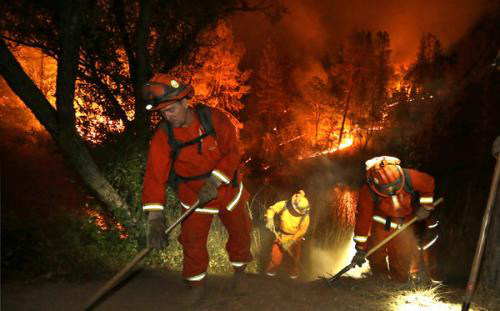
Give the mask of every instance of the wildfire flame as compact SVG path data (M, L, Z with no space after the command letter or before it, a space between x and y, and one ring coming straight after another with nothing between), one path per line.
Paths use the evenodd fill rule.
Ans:
M334 153L340 150L348 148L352 146L354 142L353 137L351 136L346 136L338 146L333 147L320 151L319 151L307 156L299 156L298 159L301 160L307 158L312 158L317 157L323 155Z
M87 207L87 208L84 209L85 213L89 216L90 219L94 219L95 223L95 224L99 230L104 231L109 231L110 229L109 225L107 223L103 214L96 211ZM115 228L120 234L119 236L121 240L128 238L128 234L126 232L126 228L121 224L117 222L113 222L113 225Z

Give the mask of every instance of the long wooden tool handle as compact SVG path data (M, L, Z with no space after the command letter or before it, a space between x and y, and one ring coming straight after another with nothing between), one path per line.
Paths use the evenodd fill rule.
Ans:
M196 209L199 207L204 205L205 204L203 201L203 203L198 200L181 215L177 220L166 229L165 234L167 235L180 223L186 218Z
M141 251L123 268L111 279L90 298L84 309L85 310L91 310L95 303L118 284L127 273L138 263L146 256L149 254L152 248L147 247ZM172 224L166 229L165 234L167 235L180 223L187 217L197 208L202 205L198 200L188 209Z
M481 261L483 254L492 212L496 197L498 186L500 179L500 155L497 155L497 159L492 182L491 185L486 209L484 213L477 245L471 271L469 277L463 300L462 311L466 311L469 310L471 299L475 289L477 277L479 272Z
M391 240L418 220L418 218L417 217L413 217L410 221L406 223L401 227L397 230L395 231L378 244L369 250L365 257L365 258L371 255ZM435 207L441 203L444 199L440 198L434 202L434 207Z
M405 224L397 230L395 231L378 244L369 250L365 256L365 258L369 257L371 255L386 244L391 240L418 220L418 218L414 216L409 222ZM343 268L343 269L333 276L334 277L327 278L327 282L329 286L330 285L342 275L351 269L355 267L355 264L351 263ZM444 198L440 198L434 202L434 208L438 205L443 202Z

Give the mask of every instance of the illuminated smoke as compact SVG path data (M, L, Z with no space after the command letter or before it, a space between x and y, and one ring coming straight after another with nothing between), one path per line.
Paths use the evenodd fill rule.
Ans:
M350 0L332 1L282 1L289 11L279 23L272 24L262 16L250 15L239 15L233 19L236 29L237 39L244 42L249 52L248 63L254 63L264 42L268 36L273 36L282 48L282 53L289 55L300 55L302 74L309 70L319 72L318 66L328 49L335 43L342 41L354 30L368 30L374 32L380 30L387 31L391 38L392 58L395 64L407 64L415 59L420 38L423 33L431 32L439 38L445 48L460 38L488 8L489 1L483 0L470 0L410 1L387 0L383 1Z

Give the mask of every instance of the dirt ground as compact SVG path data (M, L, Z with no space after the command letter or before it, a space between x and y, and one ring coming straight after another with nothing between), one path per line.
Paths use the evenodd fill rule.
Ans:
M231 286L231 275L208 276L206 294L200 306L196 310L371 310L392 310L396 311L417 310L460 310L462 290L444 286L439 288L419 287L414 284L402 284L379 280L370 277L362 279L342 278L329 288L320 280L312 282L290 281L284 278L270 279L264 276L254 274L249 276L249 292L244 295L236 295ZM2 282L1 295L1 310L5 311L14 310L18 311L31 310L82 310L90 298L109 278L103 278L98 280L93 280L73 282L59 279L41 279L24 282L9 281ZM147 270L136 272L97 305L93 310L191 310L184 302L187 291L181 280L178 272L168 272ZM471 310L500 310L500 294L480 291L475 294Z

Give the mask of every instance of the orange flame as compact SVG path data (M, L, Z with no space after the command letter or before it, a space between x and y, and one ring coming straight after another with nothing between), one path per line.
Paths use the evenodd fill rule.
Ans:
M109 226L105 219L104 215L103 214L89 208L84 208L85 213L92 219L94 219L96 227L100 230L103 231L109 231ZM117 222L113 222L113 226L117 229L120 234L120 239L124 239L128 238L128 234L126 232L126 228L121 224Z

